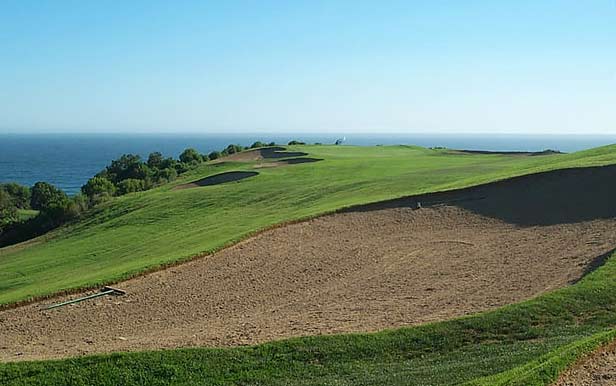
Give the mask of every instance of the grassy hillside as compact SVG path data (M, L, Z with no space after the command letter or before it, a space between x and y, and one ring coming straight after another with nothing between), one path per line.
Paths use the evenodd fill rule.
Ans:
M68 360L0 364L0 385L202 385L206 384L329 385L547 385L580 355L616 337L616 260L613 255L604 265L574 285L522 303L460 319L376 333L299 338L250 347L223 349L207 348L93 356ZM238 183L201 188L173 191L170 186L116 199L86 221L54 232L47 241L5 249L0 256L0 298L5 303L68 288L117 278L159 264L184 258L203 251L212 250L268 225L330 211L345 206L422 192L456 188L543 170L616 163L616 145L568 155L538 156L469 155L406 147L297 147L324 162L260 170L261 175ZM250 170L251 164L230 164L204 167L177 184L226 170Z
M0 250L0 305L69 289L100 284L124 278L150 268L218 249L251 233L278 223L312 216L352 205L419 193L463 187L521 174L566 167L588 166L616 163L616 145L568 155L528 156L465 154L406 146L388 147L369 147L299 146L288 149L308 152L311 157L322 158L321 162L280 167L259 169L260 175L240 182L185 190L171 190L174 185L229 170L251 170L253 165L244 163L229 163L205 165L172 184L149 191L120 197L97 209L87 220L56 230L42 239Z

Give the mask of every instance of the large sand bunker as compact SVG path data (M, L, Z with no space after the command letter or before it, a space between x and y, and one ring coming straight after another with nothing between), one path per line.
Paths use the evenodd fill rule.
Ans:
M390 201L271 230L215 254L182 265L117 284L128 292L127 296L101 299L48 311L40 311L43 305L69 298L63 297L0 312L0 359L5 361L64 357L92 353L197 346L227 346L251 344L295 336L370 331L447 319L517 302L572 283L600 264L616 245L616 209L606 193L616 191L616 167L568 170L534 175L456 192ZM413 210L416 201L423 202L424 209Z

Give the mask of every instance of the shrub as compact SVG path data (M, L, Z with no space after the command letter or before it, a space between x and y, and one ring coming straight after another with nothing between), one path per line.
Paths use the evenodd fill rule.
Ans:
M157 170L155 178L156 178L156 182L160 184L163 183L170 182L176 179L178 174L176 170L173 168L165 168L167 169Z
M60 207L64 207L68 201L68 197L65 193L49 183L43 182L37 182L32 189L30 206L33 209L45 211L51 208Z
M4 226L17 220L17 209L12 200L11 196L4 190L0 188L0 229Z
M185 149L180 155L179 158L181 162L189 164L192 163L199 163L203 161L202 157L196 150L192 148L187 148L189 149Z
M178 175L184 173L189 170L190 170L190 165L182 162L179 162L174 165L174 170L175 168L176 172Z
M255 141L250 147L250 149L258 148L262 147L266 147L267 145L264 143L260 141Z
M293 140L289 142L288 145L305 145L305 142L297 141L298 140Z
M234 154L240 152L244 150L244 147L240 145L231 144L227 146L222 152L223 155L227 155Z
M213 160L217 159L221 157L221 153L218 151L214 151L210 153L209 154L208 156L209 160Z
M122 195L135 192L146 190L146 183L144 180L136 179L129 179L131 178L120 181L117 186L119 195Z
M91 199L96 196L106 195L107 196L112 196L116 193L116 188L114 184L108 179L104 177L96 176L90 179L89 179L87 183L81 187L81 192Z
M154 169L160 169L161 165L164 161L162 154L159 152L152 152L154 153L150 153L147 162L148 167Z
M20 185L16 183L9 183L0 185L0 190L4 190L8 195L16 208L22 209L26 209L30 208L30 202L31 192L29 187Z
M117 159L112 161L110 165L102 172L96 176L106 177L115 184L116 184L125 179L145 179L150 173L149 167L144 163L143 163L138 155L126 154Z

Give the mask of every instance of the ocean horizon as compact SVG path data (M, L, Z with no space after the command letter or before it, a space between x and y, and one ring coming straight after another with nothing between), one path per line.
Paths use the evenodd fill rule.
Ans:
M203 153L221 150L231 143L247 146L257 141L285 144L294 139L310 143L333 144L337 139L346 138L345 145L414 145L426 147L445 147L455 149L494 151L539 151L550 149L568 153L605 145L616 143L616 135L572 135L472 134L355 134L342 132L333 134L297 134L289 135L265 133L261 134L0 134L0 183L13 182L29 186L38 181L45 181L55 185L70 195L76 194L87 180L109 164L111 160L128 153L137 154L146 159L150 152L159 151L165 156L177 157L186 147L192 147Z

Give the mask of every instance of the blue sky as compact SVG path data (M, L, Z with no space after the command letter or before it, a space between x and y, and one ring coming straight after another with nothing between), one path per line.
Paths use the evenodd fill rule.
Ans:
M616 133L616 0L560 1L223 1L46 1L6 0L0 1L0 131L98 132L303 132L374 132Z

